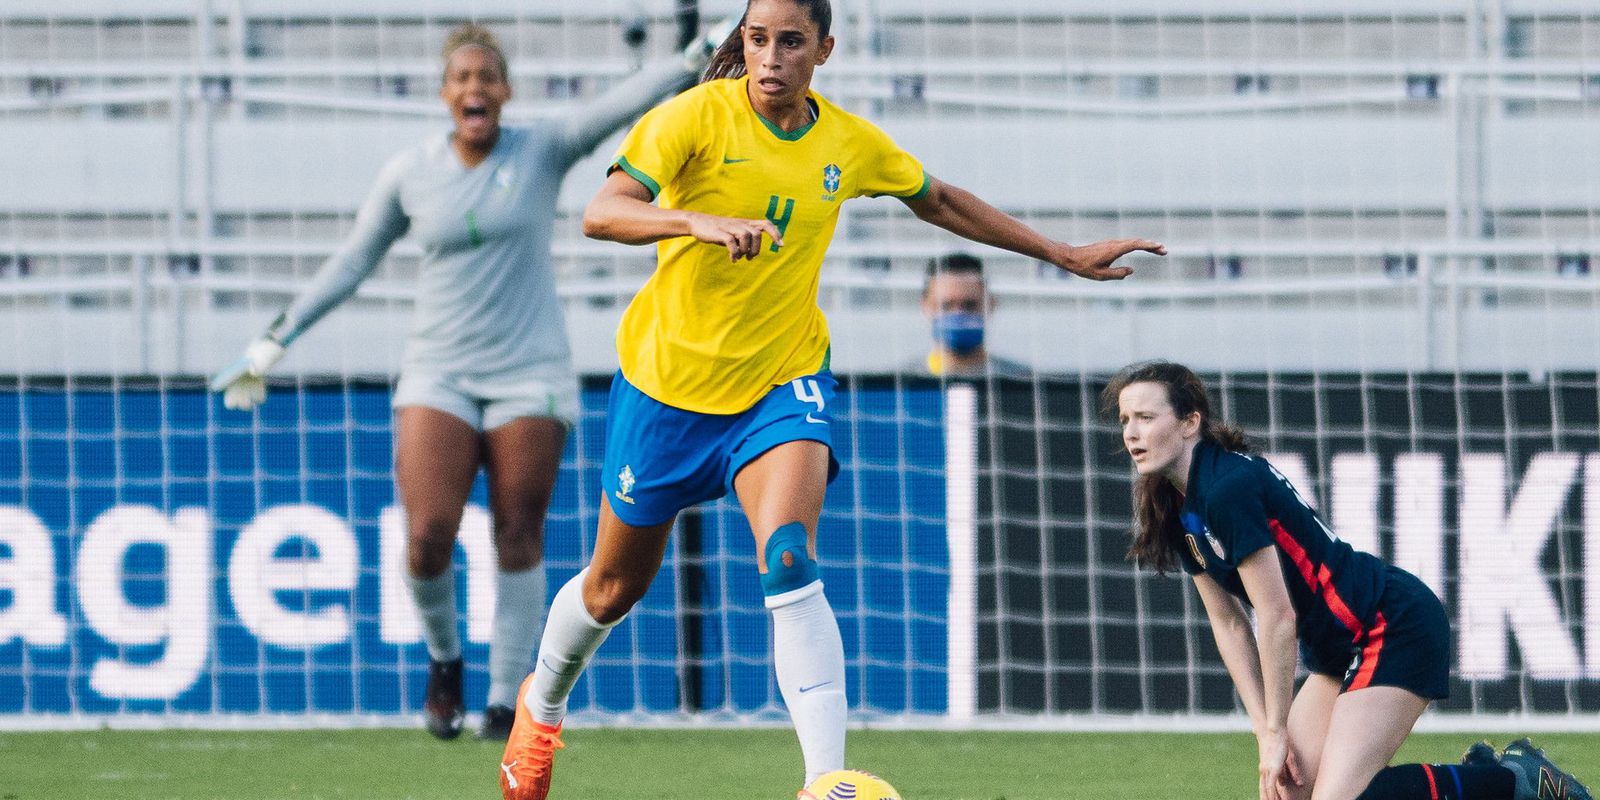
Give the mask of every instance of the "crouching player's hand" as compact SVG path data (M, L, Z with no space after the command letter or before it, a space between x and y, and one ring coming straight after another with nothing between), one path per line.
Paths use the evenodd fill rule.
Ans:
M1292 800L1291 788L1303 785L1300 769L1289 744L1287 732L1258 734L1259 762L1259 800Z

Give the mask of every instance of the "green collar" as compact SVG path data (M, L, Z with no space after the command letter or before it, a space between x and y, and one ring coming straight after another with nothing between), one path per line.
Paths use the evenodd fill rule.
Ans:
M784 131L777 125L760 114L751 103L751 110L768 130L777 138L784 141L798 141L815 126L820 118L820 109L813 99L807 96L806 102L812 110L813 121L791 132ZM747 103L749 103L748 86L748 76L746 76L742 88L744 90Z

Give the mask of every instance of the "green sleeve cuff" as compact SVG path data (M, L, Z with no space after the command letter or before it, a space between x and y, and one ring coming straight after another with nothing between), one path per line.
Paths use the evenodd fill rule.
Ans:
M917 200L926 196L931 190L932 178L924 169L923 174L923 180L919 188L914 192L907 194L885 193L880 193L869 195L872 197L892 196L904 200Z
M913 194L905 196L905 199L912 200L917 200L926 196L931 190L932 180L931 176L924 169L923 174L923 180L921 186Z
M620 169L638 181L648 189L653 201L660 193L661 189L659 184L649 176L628 162L625 157L619 156L612 166L612 171Z

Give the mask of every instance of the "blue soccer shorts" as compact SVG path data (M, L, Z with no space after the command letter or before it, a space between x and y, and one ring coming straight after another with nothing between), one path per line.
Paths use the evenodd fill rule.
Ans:
M685 508L729 494L738 471L767 451L786 442L806 440L819 441L830 448L828 482L835 478L840 468L832 453L830 428L837 383L831 372L826 370L773 387L762 399L744 412L727 415L703 414L666 405L644 394L617 372L610 391L602 482L603 492L617 518L629 525L643 527L664 523Z

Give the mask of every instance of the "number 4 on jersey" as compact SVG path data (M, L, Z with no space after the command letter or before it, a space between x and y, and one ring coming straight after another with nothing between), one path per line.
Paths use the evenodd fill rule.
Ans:
M785 236L794 209L795 201L789 198L782 198L773 194L769 199L769 206L765 217L776 226L779 232L780 238ZM778 252L779 246L775 240L769 249L773 252ZM778 214L781 201L782 205L782 215Z

